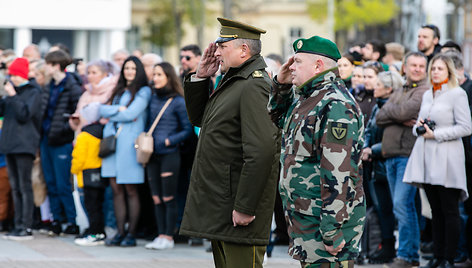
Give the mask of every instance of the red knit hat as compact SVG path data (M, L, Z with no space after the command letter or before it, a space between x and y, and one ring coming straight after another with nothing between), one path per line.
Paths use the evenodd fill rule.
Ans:
M28 79L29 67L29 63L27 59L25 58L19 57L14 60L9 67L8 72L9 75L14 75L19 76L25 79Z

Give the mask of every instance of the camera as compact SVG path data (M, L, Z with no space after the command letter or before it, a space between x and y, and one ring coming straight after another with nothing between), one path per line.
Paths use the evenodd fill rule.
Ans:
M423 126L426 125L432 130L434 130L436 125L436 124L433 120L425 119L423 125L416 128L416 131L419 136L425 134L426 132L426 128Z

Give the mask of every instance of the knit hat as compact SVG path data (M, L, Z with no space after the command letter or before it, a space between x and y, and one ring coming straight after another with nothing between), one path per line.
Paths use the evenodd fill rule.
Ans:
M99 113L100 105L102 105L98 102L92 102L83 107L80 111L80 115L86 120L88 124L98 121L100 118L100 111Z
M314 36L308 39L303 39L303 38L296 40L293 44L293 48L295 53L307 53L316 54L330 58L336 61L342 58L337 47L336 44L329 40L318 36Z
M25 79L28 79L29 67L29 63L27 59L25 58L19 57L14 60L9 67L8 72L9 75L12 75L19 76Z

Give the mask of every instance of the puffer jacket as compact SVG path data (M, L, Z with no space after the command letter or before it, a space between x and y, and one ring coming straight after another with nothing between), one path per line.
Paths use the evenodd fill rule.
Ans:
M75 78L66 72L65 83L62 92L59 94L48 133L42 133L43 135L47 135L49 145L54 146L60 146L72 142L74 138L74 133L69 124L69 117L66 115L72 114L75 112L78 101L83 91ZM43 119L47 117L47 109L49 101L50 93L49 89L43 92L43 95L41 108ZM54 81L50 82L54 84Z

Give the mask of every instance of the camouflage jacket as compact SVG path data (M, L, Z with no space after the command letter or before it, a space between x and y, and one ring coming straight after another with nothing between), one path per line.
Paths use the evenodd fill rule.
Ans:
M352 260L358 256L358 244L362 233L365 214L365 203L361 177L359 173L360 156L363 145L363 117L359 107L339 77L337 69L330 69L314 77L300 87L293 90L290 85L280 85L274 80L268 108L274 122L283 132L281 159L280 191L285 210L291 242L289 248L289 254L295 259L308 263L319 263ZM326 251L324 245L338 247L344 239L346 243L342 251L335 257Z

